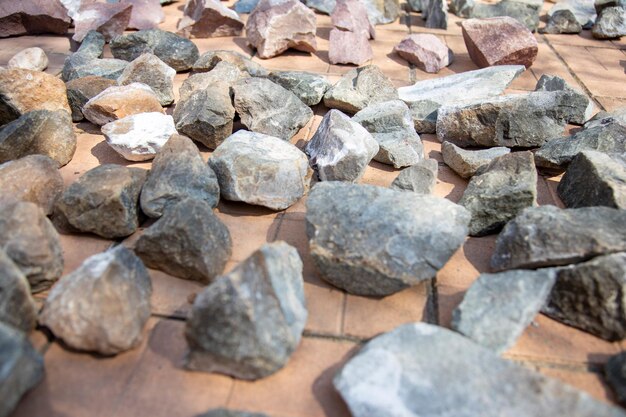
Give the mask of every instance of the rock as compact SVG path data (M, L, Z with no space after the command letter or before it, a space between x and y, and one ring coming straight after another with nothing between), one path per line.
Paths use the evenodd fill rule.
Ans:
M24 394L37 385L44 378L44 363L42 355L34 349L27 336L21 332L7 325L0 323L0 348L2 352L2 372L0 376L0 415L5 416L9 416L17 405Z
M399 44L394 47L395 52L410 63L415 65L422 70L431 73L437 73L443 68L451 64L453 59L453 53L439 38L431 34L412 34L403 39Z
M510 153L510 149L505 147L499 147L477 150L467 150L460 148L452 143L446 141L442 143L442 151L443 161L454 171L460 176L464 178L469 178L475 175L478 170L491 162L496 158Z
M626 253L618 253L610 255L599 256L589 261L563 268L558 268L556 282L548 300L542 312L552 318L567 325L580 329L608 341L620 341L626 338L626 316L624 312L626 307Z
M491 267L496 271L519 268L536 268L548 266L559 266L584 261L599 255L626 251L626 212L606 207L594 207L571 209L561 209L550 205L528 208L507 224L497 238L495 250L491 260Z
M362 32L353 32L345 31L334 28L330 31L329 44L329 62L332 64L348 64L361 65L373 58L373 52L366 35Z
M576 34L582 32L582 27L581 25L572 11L568 9L563 9L554 12L551 16L546 27L540 30L541 33L554 34Z
M0 38L23 35L27 34L32 35L47 33L62 35L66 34L71 22L66 10L58 0L22 0L20 1L3 1L0 5Z
M0 322L11 326L28 334L31 330L35 328L37 321L37 308L34 300L31 294L30 285L26 277L14 262L7 255L4 250L0 250L0 273L2 277L0 281Z
M356 33L364 33L368 39L375 39L375 29L369 19L366 7L358 0L339 0L331 11L331 20L332 24L336 29Z
M117 80L119 85L128 85L136 82L148 85L156 94L162 107L172 104L174 100L173 82L176 71L161 60L156 56L150 53L146 53L133 60L125 69Z
M451 328L479 344L500 354L512 347L528 325L532 322L550 295L550 291L554 284L557 272L552 268L536 270L521 270L507 271L494 274L484 273L479 276L466 293L460 305L455 308L452 319Z
M615 393L618 401L623 404L626 403L626 354L623 350L622 352L611 357L606 364L604 368L604 372L607 381Z
M233 103L236 111L239 115L243 124L251 131L281 138L288 141L313 117L313 112L297 96L270 80L259 78L245 78L232 85L231 90L234 95Z
M432 159L423 159L415 164L402 170L394 180L391 185L390 188L398 190L411 191L420 194L431 194L433 193L437 178L438 164L436 160Z
M36 154L48 156L61 166L68 164L72 159L76 149L76 138L69 113L63 110L52 111L44 110L35 110L25 114L18 119L0 128L0 163Z
M422 0L407 0L407 5L409 9L408 11L419 12L423 11L422 10Z
M158 29L149 29L115 37L111 40L110 44L111 52L115 58L131 61L148 52L154 54L169 66L173 68L178 72L189 70L199 57L198 49L194 43L189 40L170 32L165 31Z
M96 76L106 78L112 80L116 80L122 73L128 64L127 61L116 59L99 59L102 55L105 42L104 36L96 31L90 31L85 37L77 51L66 58L63 69L61 78L67 82L71 80L92 76Z
M593 27L592 32L593 37L597 39L610 39L619 38L626 35L626 7L608 7L602 11Z
M528 69L537 57L538 49L537 41L531 32L517 20L507 16L482 19L471 19L463 21L461 25L464 40L471 59L478 66L482 68L497 65L523 65Z
M386 296L433 277L463 243L466 236L470 215L464 208L442 198L428 195L398 191L380 187L336 182L323 182L315 185L309 195L306 204L307 233L312 258L323 279L351 294L367 296Z
M333 109L326 113L313 137L307 144L305 150L310 159L311 166L316 169L320 181L343 181L356 182L363 176L369 162L379 152L379 145L369 132L359 124L353 121L349 117L337 110Z
M128 27L131 17L133 6L127 3L95 3L84 4L73 18L75 26L75 32L72 39L78 42L82 41L89 31L94 30L102 34L107 42L113 38L123 34L124 30Z
M326 91L332 86L325 76L305 72L293 71L272 71L269 76L270 80L296 95L300 100L308 106L313 106L320 103Z
M436 133L436 125L438 110L441 105L440 104L430 100L421 100L409 104L409 108L413 122L414 128L417 133Z
M109 87L90 99L83 107L83 114L87 120L97 125L103 125L122 118L140 113L155 112L163 112L159 99L155 92L147 85L140 83L132 83L128 85Z
M399 100L394 100L370 105L357 113L352 119L363 126L379 144L379 150L373 159L379 162L399 168L414 165L424 158L424 152L423 145L419 136L414 129L410 111L405 103Z
M185 335L190 348L186 361L186 367L191 370L223 373L239 379L253 380L269 376L283 367L299 344L307 317L304 294L302 272L303 265L296 249L282 241L264 245L236 267L232 272L219 278L196 296L186 327Z
M548 16L550 17L559 10L568 10L572 12L580 25L585 29L591 28L596 19L596 12L594 8L594 0L562 0L552 6L548 12Z
M360 351L347 362L334 378L333 384L347 404L353 417L377 416L381 417L445 415L446 410L462 410L460 415L471 417L491 417L503 415L503 404L507 404L505 415L521 417L566 415L570 417L621 417L624 412L558 380L549 378L527 367L499 357L493 352L450 330L426 323L410 323L401 326L368 342Z
M353 69L344 74L338 82L325 93L324 100L325 106L332 109L337 109L347 113L353 114L361 110L369 105L396 99L398 98L398 93L391 81L376 65L369 65L362 67Z
M537 205L537 175L532 152L517 152L503 155L495 158L488 165L481 167L471 179L459 203L463 206L473 215L469 227L471 236L481 236L497 232L510 220L514 218L525 208Z
M48 110L52 111L61 110L71 113L67 98L65 84L55 76L40 71L36 71L14 68L0 71L0 126L16 119L26 113L35 110Z
M70 348L85 351L96 352L103 355L115 355L137 346L142 338L142 331L151 313L150 300L152 292L151 280L147 270L139 258L131 251L121 244L114 248L87 258L75 271L65 277L50 291L40 317L41 324L47 327Z
M122 3L128 3L132 4L132 8L131 17L127 27L139 30L153 29L158 27L158 25L166 19L160 3L158 0L121 0Z
M459 17L465 18L469 18L475 5L475 0L452 0L450 3L450 11Z
M316 18L314 12L297 0L261 0L250 15L246 23L246 34L248 43L256 49L259 57L265 59L276 56L290 48L311 53L317 51L316 32Z
M306 155L293 145L278 138L257 133L240 130L225 140L213 153L209 160L209 166L216 172L222 197L232 201L241 201L251 204L264 206L274 210L284 210L298 201L308 190L312 173L309 167Z
M223 270L232 253L232 241L228 229L213 212L212 206L201 200L193 199L185 199L165 209L162 216L140 236L135 246L135 251L148 267L161 270L171 275L185 279L208 283L214 280Z
M400 7L399 0L358 0L366 7L370 22L375 25L392 23L397 20L400 14Z
M224 61L218 63L211 71L192 74L184 81L179 90L180 100L185 100L194 92L207 89L212 85L222 83L223 85L216 88L224 88L228 90L231 86L241 79L249 77L248 73L242 71L236 66L228 62Z
M618 108L611 112L599 111L594 117L587 121L584 125L585 129L600 126L606 126L612 123L616 123L625 127L626 127L626 107Z
M575 94L570 103L571 109L567 122L569 123L581 125L591 118L595 107L591 99L580 91L573 88L563 79L557 76L552 76L543 74L537 83L535 91L567 91Z
M270 417L265 414L261 413L251 413L240 411L230 410L223 408L214 409L206 413L200 415L197 417Z
M46 69L48 65L48 58L42 48L35 47L24 49L16 54L8 61L7 68L18 68L36 71L42 71Z
M539 17L544 0L503 0L494 4L489 4L480 2L475 4L469 16L475 18L510 17L518 21L528 28L532 32L536 31L539 24Z
M37 204L43 210L46 215L52 214L56 201L63 191L63 180L58 170L58 163L46 156L42 155L30 155L22 158L4 163L0 165L0 189L2 189L4 195L22 201L26 201Z
M244 26L244 22L240 18L236 12L221 4L219 0L191 0L185 5L183 17L179 22L177 27L178 33L186 37L205 38L217 37L240 36Z
M248 14L252 12L257 5L259 1L260 0L237 0L234 5L234 9L237 13L242 14Z
M594 8L597 14L600 15L603 10L610 7L626 7L626 1L624 0L595 0L594 3Z
M426 7L423 11L423 17L425 20L425 27L430 28L443 29L447 29L447 24L448 16L447 9L448 11L447 1L443 0L426 0Z
M219 199L219 186L215 173L203 160L197 148L189 138L179 135L172 135L156 156L141 192L140 202L142 211L150 217L157 218L162 216L165 210L183 200L189 198L202 201L213 208L217 206Z
M118 165L106 164L95 167L86 172L67 188L58 203L57 208L59 214L73 227L79 231L93 233L108 239L113 239L128 236L135 232L139 223L138 217L139 213L138 202L140 192L148 171L137 168L130 168Z
M152 112L150 113L141 113L125 117L102 126L102 132L105 136L106 142L110 146L119 154L124 158L130 161L146 161L154 158L155 156L172 135L177 133L172 116L166 115L159 112Z
M68 100L72 113L72 122L78 122L84 119L82 109L89 100L108 88L118 84L113 80L97 76L88 76L86 77L74 79L66 83Z
M6 199L0 203L0 245L15 264L27 278L32 292L37 293L49 288L61 275L63 271L63 256L58 234L54 227L41 208L33 203Z
M222 50L217 50L213 51L209 51L200 56L197 61L193 64L193 69L194 73L211 71L221 62L225 61L238 67L239 70L247 72L250 76L257 77L265 77L269 75L268 71L260 65L254 62L250 59L242 54L234 51Z

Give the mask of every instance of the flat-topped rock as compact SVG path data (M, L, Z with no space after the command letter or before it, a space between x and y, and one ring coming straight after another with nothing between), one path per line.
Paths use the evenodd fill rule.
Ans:
M403 39L399 44L394 47L395 52L410 63L415 65L422 70L431 73L437 73L443 68L451 64L453 59L453 53L439 38L431 34L412 34Z
M154 91L158 98L161 106L168 106L174 102L174 97L173 84L176 71L165 63L155 55L150 53L146 53L141 55L130 63L124 70L117 80L119 85L128 85L136 82L147 85Z
M78 42L82 41L89 31L93 30L102 34L107 42L115 37L121 35L128 26L131 18L131 13L133 8L132 4L126 3L95 3L83 4L73 18L75 27L75 31L72 39Z
M373 58L373 52L369 42L368 36L362 32L357 32L345 31L335 28L330 31L329 44L329 62L332 64L347 64L362 65Z
M313 106L319 104L327 90L332 86L328 79L324 76L305 72L293 71L272 71L269 76L270 80L280 85L294 94L304 103L308 106Z
M30 47L22 50L13 56L7 63L7 68L18 68L36 71L44 71L48 66L48 58L44 50L38 47Z
M34 35L48 33L63 35L67 33L71 20L61 2L57 0L24 0L20 1L3 1L0 7L0 38L23 35Z
M420 194L432 194L436 185L438 168L438 164L436 160L432 159L422 159L422 160L411 166L400 171L398 175L391 184L390 188L398 190L410 191Z
M183 16L179 22L177 27L178 33L186 37L205 38L217 37L238 36L242 33L244 23L235 11L221 4L219 0L194 0L186 4L184 9Z
M496 158L510 153L510 149L505 147L498 147L476 150L467 150L459 147L450 142L446 141L442 143L442 153L443 161L454 171L460 176L464 178L469 178L476 174L479 169L487 165Z
M247 72L250 76L257 77L265 77L269 75L269 71L268 71L260 65L253 61L248 57L236 51L224 50L216 50L206 52L199 57L192 67L194 73L212 71L220 62L225 61L234 65L239 68L239 70Z
M163 112L159 99L155 92L147 85L140 83L133 83L126 85L109 87L90 99L83 107L83 114L87 120L97 125L103 125L122 118L140 113L153 112Z
M0 281L0 322L8 325L27 334L36 326L38 309L32 296L29 282L24 274L8 255L6 254L4 250L0 250L0 273L2 277Z
M86 77L73 79L66 83L68 101L71 109L72 117L72 121L78 122L84 119L82 109L89 100L108 88L117 85L116 81L102 77L96 76L88 76Z

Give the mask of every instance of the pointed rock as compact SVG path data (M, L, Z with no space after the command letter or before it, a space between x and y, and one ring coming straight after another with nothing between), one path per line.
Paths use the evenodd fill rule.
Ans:
M117 81L119 85L128 85L136 82L146 84L154 91L158 98L161 106L168 106L174 102L174 97L173 84L176 71L161 60L156 56L150 53L146 53L133 60L124 70Z
M447 1L443 0L426 0L422 2L423 16L425 20L425 27L439 29L447 29L448 23L448 16L447 9L448 11Z
M244 22L240 18L236 12L221 4L219 0L191 0L185 5L183 17L179 22L177 29L178 33L188 38L192 37L202 38L237 36L241 35L244 26Z
M496 158L510 153L510 149L505 147L497 147L480 150L466 150L458 147L452 143L445 141L442 145L442 151L443 161L454 171L460 176L464 178L469 178L475 175L479 169L487 165Z
M433 193L437 178L438 164L436 160L432 159L423 159L415 164L402 170L394 180L391 185L390 188L398 190L411 191L420 194L431 194Z
M61 2L57 0L23 0L19 1L3 1L0 5L0 38L23 35L34 35L48 33L63 35L67 33L71 20Z
M103 35L106 41L109 41L116 36L121 35L128 26L131 18L132 5L125 3L92 3L90 4L82 5L79 11L74 17L75 32L72 39L78 42L82 41L89 31L95 30Z
M100 126L125 117L141 113L152 112L163 112L159 99L155 92L147 85L140 83L132 83L128 85L109 87L89 100L83 107L83 114L88 121Z
M375 28L371 23L368 16L367 10L363 4L358 0L338 0L331 14L331 21L333 26L342 31L357 33L364 33L368 39L375 39Z
M43 49L36 47L24 49L15 55L8 61L7 68L18 68L36 71L42 71L46 69L48 65L48 57Z
M30 285L26 277L18 267L5 252L4 250L0 250L0 275L2 278L0 281L0 322L11 326L28 334L31 330L35 328L37 321L37 308L31 293Z
M159 24L165 20L165 15L160 4L159 0L121 0L122 3L127 3L132 4L132 10L130 20L128 24L128 27L133 29L142 30L157 28Z
M331 64L348 64L361 65L373 58L373 52L368 40L368 36L361 32L353 32L345 31L334 28L330 31L329 44L329 60Z
M213 51L209 51L200 56L193 65L193 73L212 71L220 62L225 61L238 67L239 70L247 72L250 76L257 77L266 77L269 73L266 69L239 52L226 50L217 50Z
M78 50L66 58L63 69L61 78L67 82L72 80L90 76L96 76L105 78L115 80L120 76L128 64L127 61L116 59L99 59L102 55L105 43L104 36L98 32L94 31L90 31L83 40Z
M582 125L589 119L590 119L595 107L591 99L582 92L573 88L563 79L557 76L552 76L543 74L537 83L535 91L567 91L573 94L570 104L571 108L570 115L567 120L568 123Z
M332 86L325 76L305 72L293 71L271 71L269 79L296 95L304 103L308 106L313 106L319 104L327 90Z
M86 77L74 79L66 83L68 101L72 112L72 119L74 122L78 122L84 119L82 109L89 100L108 88L118 84L113 80L97 76L88 76Z
M592 32L593 37L597 39L616 39L626 35L626 7L608 7L602 11L593 27Z
M394 47L395 52L410 63L415 65L422 70L431 73L438 73L442 68L446 67L452 63L453 55L452 51L437 37L431 34L412 34L403 39L399 44Z
M550 17L548 23L544 29L540 29L540 33L555 34L576 34L582 32L582 27L581 25L572 11L567 9L563 9L554 12Z

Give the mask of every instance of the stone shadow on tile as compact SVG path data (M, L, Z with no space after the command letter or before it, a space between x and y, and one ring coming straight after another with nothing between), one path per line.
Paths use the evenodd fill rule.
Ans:
M351 349L332 366L323 371L314 381L312 387L313 395L321 405L326 416L351 416L348 406L337 391L336 391L332 382L337 373L348 361L357 354L362 346L356 345ZM329 397L334 399L333 403L328 404L327 400Z
M101 165L106 164L113 164L127 166L134 164L135 162L127 160L121 156L110 147L106 142L103 136L103 140L95 145L91 150L91 154L96 158Z

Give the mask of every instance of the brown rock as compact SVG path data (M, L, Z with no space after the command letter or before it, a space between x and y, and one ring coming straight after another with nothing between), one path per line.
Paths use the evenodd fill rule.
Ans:
M534 35L521 23L512 17L496 17L481 19L469 19L461 23L465 43L472 61L481 68L496 65L518 64L530 67L538 54L538 45Z
M75 123L84 119L82 109L89 100L108 88L117 85L115 81L113 80L97 76L89 76L72 80L66 83L67 95L72 115L72 119Z
M104 35L106 41L110 41L114 37L122 34L127 27L131 17L132 5L123 3L93 3L82 7L74 18L75 30L75 34L71 38L80 43L85 37L89 31L94 30Z
M368 40L368 36L363 32L349 32L333 28L330 33L329 50L329 60L331 64L351 64L360 65L373 58L373 52Z
M204 38L234 36L238 36L241 34L244 24L236 12L223 5L217 0L191 0L185 5L184 14L178 25L178 33L183 36L188 37Z
M338 0L335 7L332 12L331 17L332 23L335 28L345 31L358 33L363 32L371 39L375 39L375 29L368 17L367 10L363 4L357 0Z
M65 34L70 26L71 20L68 15L66 10L59 0L5 0L0 2L0 38L19 35L30 34L52 33L57 34Z
M394 47L395 52L410 63L415 65L424 71L431 73L436 73L451 63L453 55L451 50L437 37L431 34L412 34L403 39L399 44Z
M165 20L165 15L163 11L159 0L121 0L121 3L125 3L132 4L132 10L130 20L128 24L128 28L136 29L140 30L157 28L159 24Z
M83 108L83 114L89 121L97 125L102 125L134 114L152 112L159 112L163 113L158 97L150 87L141 83L134 83L124 86L116 86L110 87L88 101Z

